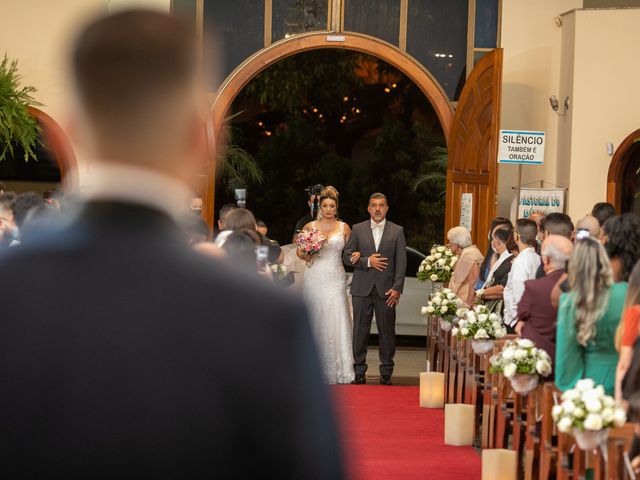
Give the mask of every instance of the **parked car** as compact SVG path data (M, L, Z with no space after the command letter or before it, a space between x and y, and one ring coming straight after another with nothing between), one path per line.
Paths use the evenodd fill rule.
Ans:
M431 284L419 282L416 276L420 264L426 256L414 248L407 247L407 265L405 273L405 281L404 290L397 308L396 325L396 334L410 336L425 336L427 328L427 320L425 316L421 315L421 307L425 305L431 292ZM351 282L352 272L347 272L347 292ZM377 335L377 330L374 316L374 321L371 332ZM349 302L351 302L351 297L349 294Z

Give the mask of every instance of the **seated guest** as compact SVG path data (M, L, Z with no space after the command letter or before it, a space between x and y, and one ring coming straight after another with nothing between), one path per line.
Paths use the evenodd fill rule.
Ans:
M542 241L550 235L558 235L563 236L572 241L574 240L574 225L569 216L563 213L553 212L546 216L542 222L541 221L540 229L542 229L541 237ZM544 270L541 265L538 269L536 274L536 278L541 278L544 274Z
M610 259L614 277L614 282L627 281L634 266L640 258L640 217L633 213L626 213L621 215L612 217L604 224L603 231L603 242Z
M223 247L226 240L231 234L233 231L244 230L257 230L256 220L252 213L249 210L242 208L235 207L228 211L224 217L223 230L219 233L214 242L218 247Z
M225 251L233 266L248 273L260 273L264 272L265 263L257 258L257 248L262 246L262 236L255 230L248 229L244 230L238 230L234 231L229 235L222 248Z
M559 307L556 339L555 382L557 387L563 391L574 387L577 381L584 378L591 378L598 384L603 385L608 395L614 395L615 375L618 357L614 342L615 333L622 314L628 284L622 282L614 284L611 265L604 247L597 239L585 238L577 242L568 265L570 292L562 294Z
M509 219L502 217L496 217L491 223L488 233L488 237L489 243L486 254L484 255L484 259L480 267L479 277L474 287L475 291L481 289L487 280L490 271L498 256L493 250L491 246L493 231L499 226L504 226L512 230L513 226Z
M453 268L453 273L448 287L463 301L468 305L474 304L475 296L475 291L474 287L480 273L480 266L483 260L482 254L474 244L473 246L471 235L468 229L462 226L458 226L451 229L447 232L447 238L451 249L458 257L458 261Z
M7 192L0 194L0 248L4 247L8 247L15 238L17 234L17 228L14 219L13 211L11 207L15 199L16 195L12 192Z
M635 265L629 278L627 294L625 302L625 308L622 321L619 324L616 333L616 347L619 352L619 358L616 373L616 400L622 401L622 381L630 367L633 354L634 346L638 337L638 333L640 326L640 261Z
M536 239L538 231L536 223L528 219L517 219L514 235L520 252L513 262L504 292L504 316L503 321L506 326L512 329L517 321L517 312L518 304L524 291L524 283L528 280L535 279L537 270L541 263L540 257L536 252Z
M503 315L503 298L504 288L507 282L512 263L514 256L507 247L513 241L511 229L499 225L493 232L491 246L498 256L498 258L490 270L487 280L481 289L476 292L477 298L493 312Z
M550 235L543 241L541 252L541 261L545 271L545 277L526 281L524 292L518 306L518 321L515 328L516 333L521 337L533 341L537 347L541 348L549 354L553 362L555 354L557 308L552 305L550 295L559 278L565 273L566 264L570 257L573 247L572 242L564 237L557 235Z
M608 220L616 215L616 211L614 206L607 202L599 202L594 205L591 212L591 216L597 219L600 227L602 229L607 220ZM598 239L602 241L602 237Z
M589 236L596 239L600 239L601 231L600 225L595 217L588 215L579 220L576 224L577 236L582 232L587 232Z

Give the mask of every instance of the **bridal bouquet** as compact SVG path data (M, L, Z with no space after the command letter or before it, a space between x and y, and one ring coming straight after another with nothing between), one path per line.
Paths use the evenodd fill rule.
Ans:
M319 254L321 249L326 242L326 238L317 228L312 228L309 230L301 230L296 237L296 245L306 254L316 255Z
M536 347L532 341L527 339L515 339L517 340L507 341L500 353L491 357L490 361L491 365L490 369L491 373L501 372L505 378L511 379L516 375L541 375L544 377L551 375L551 359L545 350Z
M483 305L476 305L473 310L468 310L465 317L459 320L458 325L452 331L452 335L456 336L461 339L463 338L473 340L493 340L504 337L507 333L500 316L495 313L490 313L488 308Z
M587 449L595 448L606 436L607 429L611 427L622 427L626 421L626 415L624 409L617 405L614 399L606 394L602 385L595 386L595 382L591 379L582 379L577 382L575 388L565 391L561 397L562 402L552 408L552 416L559 431L563 433L568 433L572 432L580 448Z
M453 251L444 246L438 245L434 245L431 249L430 254L421 262L417 275L418 280L424 282L428 280L435 282L448 282L452 276L453 268L458 261L458 257L454 255Z

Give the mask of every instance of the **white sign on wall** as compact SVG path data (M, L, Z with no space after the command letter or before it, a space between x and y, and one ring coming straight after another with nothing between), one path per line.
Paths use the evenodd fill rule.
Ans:
M555 212L564 213L565 205L565 188L522 188L517 203L518 210L516 211L517 190L514 192L512 204L512 218L529 218L534 212L541 212L547 215Z
M521 164L540 165L544 163L545 138L545 132L526 131L500 130L499 140L498 163L509 164Z
M472 229L472 220L473 198L473 193L462 193L461 198L461 204L460 225L467 228L471 233Z

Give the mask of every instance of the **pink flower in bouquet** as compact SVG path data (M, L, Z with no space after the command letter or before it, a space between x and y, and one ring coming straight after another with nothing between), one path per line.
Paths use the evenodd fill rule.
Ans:
M298 235L296 241L297 246L304 252L308 254L315 255L319 253L326 240L325 236L317 228L313 228L310 230L302 230Z

